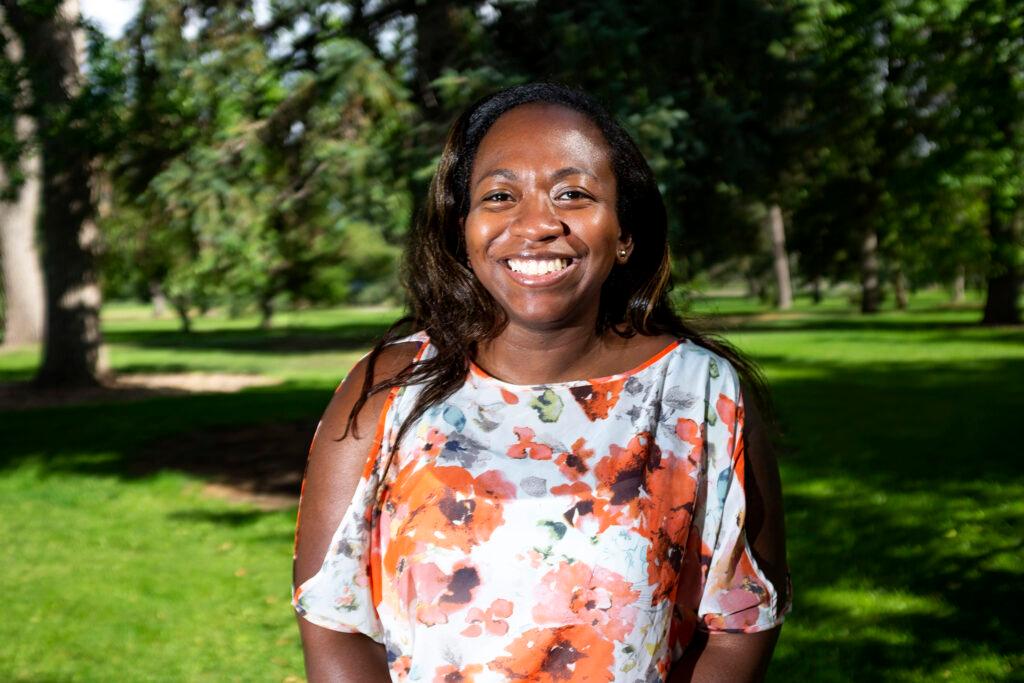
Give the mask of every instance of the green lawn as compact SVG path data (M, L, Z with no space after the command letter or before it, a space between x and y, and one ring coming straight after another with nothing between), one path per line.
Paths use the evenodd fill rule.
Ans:
M796 603L772 665L772 681L1019 681L1024 664L1020 607L1024 602L1024 451L1019 434L1024 407L1024 329L978 328L977 302L956 309L943 307L941 295L920 295L907 313L886 312L866 320L836 298L816 308L802 301L793 314L763 316L756 302L721 298L696 301L694 311L712 324L727 325L728 337L761 360L771 381L787 440L781 460ZM200 479L172 468L141 474L132 464L148 447L204 429L306 419L310 431L338 381L394 311L316 311L281 315L273 332L253 332L254 320L200 319L190 337L177 333L174 320L152 320L142 307L116 305L107 307L104 326L112 366L122 372L205 371L257 372L281 379L281 384L232 394L157 398L129 403L73 406L0 413L0 540L5 549L0 575L4 598L0 631L0 681L270 681L299 680L303 668L288 600L294 510L270 512L205 497ZM34 351L0 353L0 381L27 378L38 357ZM294 443L296 458L305 453L307 434Z

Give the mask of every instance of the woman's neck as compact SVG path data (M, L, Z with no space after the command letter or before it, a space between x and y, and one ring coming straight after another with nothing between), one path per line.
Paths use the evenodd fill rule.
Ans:
M490 375L514 384L541 384L603 376L602 368L607 367L609 354L622 347L625 340L613 334L598 335L592 324L553 330L530 330L510 324L498 337L478 346L475 362Z

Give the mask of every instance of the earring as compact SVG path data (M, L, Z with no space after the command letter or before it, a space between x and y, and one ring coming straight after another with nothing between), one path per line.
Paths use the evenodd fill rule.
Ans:
M618 253L619 258L624 261L626 260L627 255L627 251L624 249L620 249Z

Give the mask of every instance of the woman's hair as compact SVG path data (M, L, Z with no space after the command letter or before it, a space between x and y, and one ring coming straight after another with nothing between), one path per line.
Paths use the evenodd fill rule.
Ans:
M475 155L484 136L501 115L518 106L533 103L563 106L587 117L598 127L609 147L617 191L617 216L623 234L632 238L633 249L628 263L615 266L602 288L597 323L597 333L610 330L623 337L668 334L702 346L729 360L740 376L746 397L756 401L769 425L771 409L766 383L755 365L727 342L700 332L681 319L669 303L671 281L667 218L663 201L651 169L628 132L599 104L584 92L558 84L533 83L508 88L474 102L452 125L430 188L425 208L414 224L406 247L402 276L409 299L407 315L393 324L369 354L363 387L349 417L346 432L355 425L356 417L370 395L399 386L422 383L423 387L407 419L401 425L394 444L398 444L407 429L431 406L442 402L464 383L478 344L498 336L508 322L504 311L468 268L463 225L469 209L469 182ZM411 364L395 375L374 384L374 366L385 346L416 330L425 330L437 354Z

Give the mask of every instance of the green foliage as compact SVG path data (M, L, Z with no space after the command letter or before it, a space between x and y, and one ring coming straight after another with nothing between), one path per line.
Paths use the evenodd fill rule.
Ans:
M103 279L109 292L147 292L158 286L183 308L225 305L237 310L280 302L333 302L395 298L397 254L406 229L425 194L449 121L464 106L496 88L532 80L557 80L580 85L600 97L634 134L656 173L669 209L674 257L684 280L727 267L753 282L766 279L771 264L761 218L767 205L781 205L799 279L856 279L865 232L878 234L883 274L902 272L914 287L947 280L964 269L975 278L1021 268L1024 213L1024 70L1020 4L996 0L884 0L809 0L661 3L647 0L583 4L559 0L446 0L428 3L277 0L261 25L250 2L213 3L190 0L147 0L117 45L92 34L88 88L74 111L102 158L110 189L102 223L107 249ZM20 144L12 137L19 66L0 59L0 154L16 184ZM347 235L355 224L363 242L391 254L368 269Z
M165 158L144 178L135 162L140 151L128 148L114 169L120 179L117 208L107 226L112 255L121 252L121 265L134 264L139 277L156 284L182 308L223 304L236 311L256 302L266 307L284 295L296 301L341 302L357 294L345 286L369 278L384 284L374 289L360 288L363 301L375 292L383 300L395 295L396 250L387 244L399 240L409 219L409 201L404 179L394 171L389 152L401 145L410 118L404 92L365 45L342 36L323 40L312 51L316 69L292 69L278 64L250 15L230 6L206 14L200 35L189 40L180 21L170 36L159 27L172 23L173 14L138 23L134 30L165 38L164 52L145 49L139 40L134 90L153 97L132 102L135 120L156 149L142 150L143 156L159 153ZM187 137L184 145L162 137L168 120L181 125ZM353 232L361 243L353 247Z

